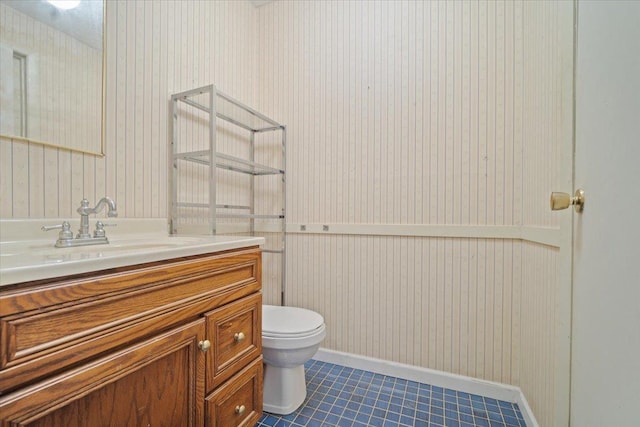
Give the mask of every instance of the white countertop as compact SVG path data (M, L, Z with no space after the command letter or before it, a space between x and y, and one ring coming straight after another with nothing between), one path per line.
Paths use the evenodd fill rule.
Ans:
M166 220L117 220L108 222L118 223L118 227L108 228L107 233L110 243L105 245L83 246L68 248L54 248L58 232L44 233L38 229L43 225L61 223L54 220L0 220L0 286L35 280L52 278L113 268L240 248L265 244L263 237L235 236L197 236L167 235L166 230Z

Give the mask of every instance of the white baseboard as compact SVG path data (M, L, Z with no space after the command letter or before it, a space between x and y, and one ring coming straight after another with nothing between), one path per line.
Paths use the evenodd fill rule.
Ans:
M483 396L518 404L524 419L528 427L535 427L539 426L520 388L515 386L498 383L421 367L404 364L321 348L312 358L316 360L369 371L380 374L404 379Z

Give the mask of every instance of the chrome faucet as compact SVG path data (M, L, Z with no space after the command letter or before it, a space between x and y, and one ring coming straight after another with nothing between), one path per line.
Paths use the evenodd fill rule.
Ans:
M89 201L86 199L82 199L81 204L77 211L80 215L80 227L76 239L84 239L92 237L89 231L89 223L88 216L91 214L95 214L100 212L104 209L105 203L109 209L107 215L109 217L117 217L117 211L116 204L110 197L103 197L94 208L89 208Z
M98 213L103 210L105 205L109 206L107 215L110 217L117 217L117 211L116 204L110 197L103 197L94 208L91 208L87 199L82 199L80 207L76 210L80 215L80 226L78 233L75 237L71 231L69 222L65 221L60 225L52 226L43 226L41 230L46 231L57 229L61 229L58 239L55 246L61 248L89 245L108 244L109 242L105 234L104 227L110 224L104 224L100 221L97 221L95 230L92 236L89 232L89 215Z

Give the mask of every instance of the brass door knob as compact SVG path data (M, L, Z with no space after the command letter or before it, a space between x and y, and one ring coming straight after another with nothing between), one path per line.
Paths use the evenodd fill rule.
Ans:
M236 342L240 342L244 340L245 339L245 335L243 332L239 332L234 334L234 341Z
M199 341L198 346L202 352L207 352L208 350L211 346L211 344L209 340L205 340L203 341Z
M238 415L243 415L246 409L244 405L240 405L235 407L235 413Z
M584 191L579 188L572 197L568 193L558 192L551 192L550 205L551 210L560 210L565 209L574 204L575 211L579 213L583 211L585 202Z

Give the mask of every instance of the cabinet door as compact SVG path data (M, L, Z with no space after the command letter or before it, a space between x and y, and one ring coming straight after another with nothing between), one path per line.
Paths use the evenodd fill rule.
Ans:
M204 340L205 323L202 319L171 330L80 367L0 398L0 425L56 426L197 426L204 424L204 354L198 347L199 341Z

